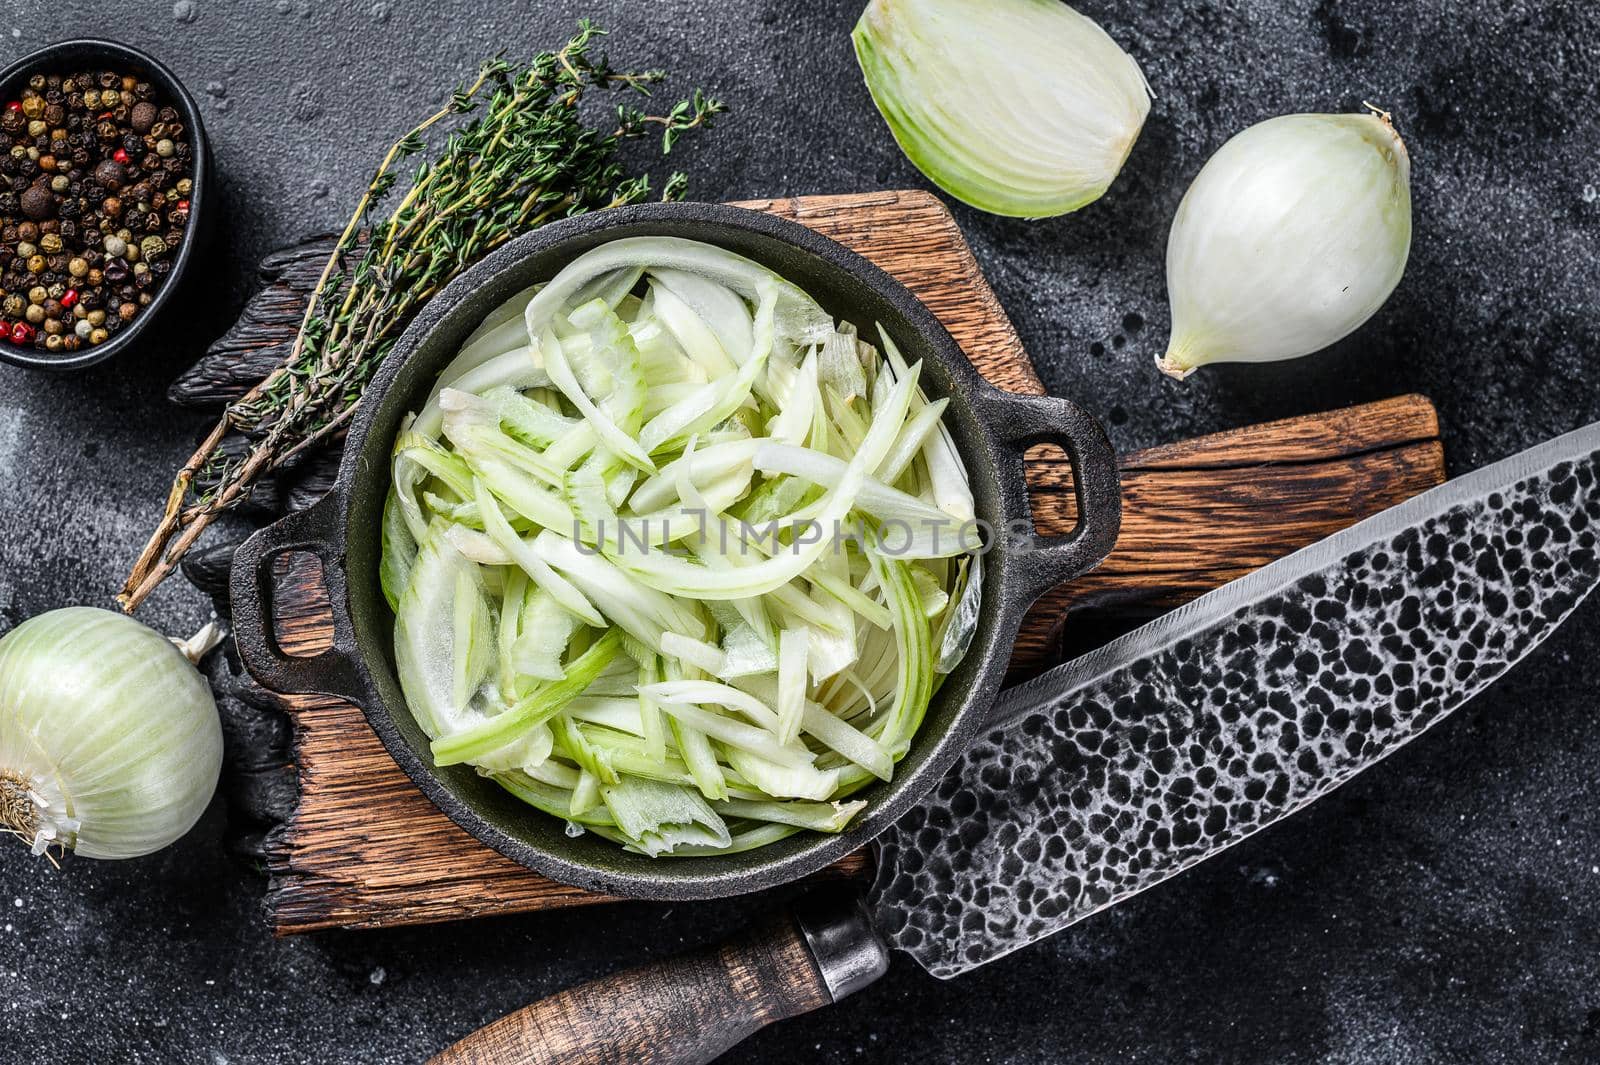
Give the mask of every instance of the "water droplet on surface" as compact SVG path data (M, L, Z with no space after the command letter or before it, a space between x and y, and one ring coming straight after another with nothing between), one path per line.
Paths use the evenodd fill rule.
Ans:
M396 71L391 74L389 80L390 86L397 89L409 88L411 81L409 75Z
M237 72L239 68L239 64L236 59L230 58L223 63L223 71L227 74L232 74Z
M226 113L231 110L232 102L224 98L217 100L214 106L215 110L220 113Z
M369 980L372 985L377 986L382 985L387 978L387 974L384 967L380 966L373 969L369 976Z
M325 180L318 179L313 181L309 187L311 198L318 200L325 198L328 194L330 190L329 184Z
M1586 203L1593 203L1600 197L1600 193L1593 184L1586 184L1583 189L1582 194L1583 201Z
M198 18L198 10L196 4L191 0L176 0L172 8L172 13L175 20L185 23L192 23Z
M302 80L291 87L290 94L293 104L293 115L296 120L303 122L313 121L323 113L323 105L316 87L310 80Z
M220 98L225 96L227 91L226 87L222 82L216 81L209 81L205 86L205 92L209 95Z
M387 22L390 18L392 13L392 9L390 4L384 0L380 0L373 4L370 10L371 17L380 22Z
M279 14L288 14L294 9L291 0L276 0L275 9Z

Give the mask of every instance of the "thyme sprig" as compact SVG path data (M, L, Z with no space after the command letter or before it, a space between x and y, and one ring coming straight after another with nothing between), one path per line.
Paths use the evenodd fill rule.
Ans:
M389 149L335 246L308 305L296 342L284 363L230 407L173 481L161 522L138 559L117 602L131 612L168 576L214 518L244 501L257 480L323 443L345 427L370 381L413 316L445 284L504 242L553 219L641 201L652 192L648 174L631 175L615 155L621 142L659 131L663 155L687 132L708 126L724 105L698 90L659 116L622 103L605 131L594 129L580 115L579 104L589 89L616 89L644 96L664 75L660 70L618 71L592 45L605 32L586 20L560 50L542 53L520 69L499 57L484 62L477 77ZM387 213L404 161L425 154L433 128L470 114L477 116L450 131L432 157L416 167L408 187ZM673 172L662 187L663 199L680 199L686 189L686 176ZM224 446L234 434L245 434L248 448Z

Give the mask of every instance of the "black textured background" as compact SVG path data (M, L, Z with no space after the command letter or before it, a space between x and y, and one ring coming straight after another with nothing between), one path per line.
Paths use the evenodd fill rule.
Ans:
M1142 63L1158 98L1125 172L1106 199L1069 218L1029 224L955 211L1049 386L1100 413L1123 449L1418 389L1440 405L1452 470L1464 471L1600 416L1597 359L1600 14L1589 4L1233 0L1153 5L1091 0L1082 4ZM1415 1063L1600 1061L1600 717L1595 713L1600 609L1591 604L1526 665L1451 722L1305 815L1082 927L946 985L899 961L887 979L844 1005L765 1032L729 1062ZM0 630L51 606L108 602L158 512L167 480L202 426L164 404L164 387L237 310L263 251L342 220L382 147L485 53L554 44L582 13L612 27L618 61L662 66L727 98L737 111L708 139L681 151L699 199L922 186L873 113L846 40L859 2L485 2L481 0L12 0L0 25L0 60L69 35L102 34L154 50L200 98L220 163L225 234L191 313L139 353L91 374L58 380L0 368ZM61 873L10 848L0 860L0 1060L7 1062L410 1062L509 1009L580 979L711 939L771 900L663 908L634 905L404 931L272 940L261 914L261 876L223 853L223 812L215 806L200 828L162 855L121 865L72 860ZM1204 157L1246 124L1287 111L1356 109L1364 98L1391 108L1411 150L1416 239L1407 276L1389 305L1355 337L1317 357L1271 367L1206 369L1182 386L1159 378L1152 364L1168 324L1161 262L1169 217ZM176 632L204 619L199 597L173 581L141 616Z

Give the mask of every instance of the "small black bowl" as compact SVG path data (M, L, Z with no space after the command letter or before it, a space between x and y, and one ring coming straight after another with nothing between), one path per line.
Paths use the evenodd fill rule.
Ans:
M189 220L170 273L155 290L153 300L128 325L105 343L67 354L54 354L0 340L0 361L27 368L61 372L84 369L100 363L130 347L171 302L205 237L212 164L210 148L198 107L176 76L164 65L144 52L116 42L94 39L80 39L53 43L18 60L0 72L0 102L17 98L29 77L36 73L64 73L91 65L146 77L157 89L159 101L179 111L193 152Z

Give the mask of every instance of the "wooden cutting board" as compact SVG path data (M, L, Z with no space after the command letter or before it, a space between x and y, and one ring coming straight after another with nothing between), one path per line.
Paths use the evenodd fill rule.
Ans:
M1064 646L1083 648L1443 481L1445 473L1437 416L1425 397L1409 397L1257 426L1130 454L1121 460L1125 507L1122 535L1111 557L1095 572L1042 598L1026 618L1013 663L1015 673L1033 672L1060 659ZM280 935L334 927L383 927L605 901L540 877L471 839L425 799L384 750L357 707L326 697L282 696L276 700L294 720L301 795L293 816L271 836L269 907ZM791 217L859 252L904 282L942 321L987 380L1014 392L1043 392L1031 363L947 209L926 192L888 192L746 202L742 206ZM192 406L224 402L241 393L277 360L295 333L304 299L330 246L322 240L274 255L263 266L264 287L229 334L173 388L173 398ZM332 626L314 565L286 561L279 573L275 602L280 640L289 653L313 653L329 644ZM1073 522L1070 470L1059 453L1036 449L1026 466L1040 532L1066 531ZM835 868L835 873L860 873L867 860L858 854ZM268 496L304 506L308 493L284 490Z

